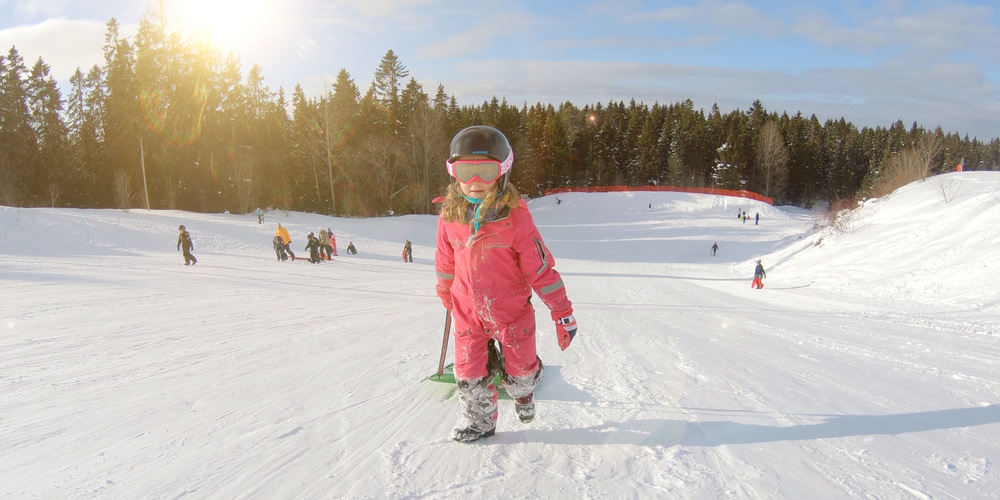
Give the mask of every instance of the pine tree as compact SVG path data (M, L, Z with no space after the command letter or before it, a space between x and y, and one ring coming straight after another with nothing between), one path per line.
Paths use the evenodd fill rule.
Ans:
M563 187L569 185L572 172L571 168L571 154L568 127L561 114L557 113L551 105L546 108L545 137L546 153L545 157L546 163L550 165L550 174L545 185L549 188Z
M372 84L373 96L377 102L388 108L391 116L396 117L399 112L401 82L409 76L409 72L391 48L383 57L375 73ZM393 132L397 131L398 123L394 117L392 125Z
M135 82L135 66L134 49L130 43L119 36L119 25L113 17L107 24L106 42L104 47L106 68L105 82L107 93L104 103L104 138L107 154L107 162L98 162L93 165L95 178L97 182L96 197L99 206L121 207L126 201L119 199L120 189L116 188L114 179L133 178L116 174L116 172L139 171L139 141L138 132L142 123Z
M34 169L35 181L33 185L33 192L48 205L54 207L63 193L71 189L72 185L68 183L68 146L67 141L68 129L62 117L63 102L55 80L49 73L49 67L40 57L32 69L29 81L29 102L33 128L38 139L39 155Z
M22 58L16 48L12 46L5 57L0 57L0 142L3 146L0 151L0 203L13 206L19 206L30 202L36 181L34 174L34 168L38 153L38 141L36 132L32 127L32 117L28 107L29 94L27 69Z
M660 180L659 175L660 169L659 160L660 150L659 146L662 127L665 117L665 108L657 102L646 116L639 133L637 141L638 157L638 163L635 176L637 184L658 184Z

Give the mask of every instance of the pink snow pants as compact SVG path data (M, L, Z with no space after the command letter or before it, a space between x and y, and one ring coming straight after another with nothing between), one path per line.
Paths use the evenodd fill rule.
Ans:
M499 339L501 346L501 350L505 360L505 370L508 376L515 378L524 378L531 377L539 370L539 362L536 351L535 326L534 310L530 308L527 315L509 325L485 326L481 324L467 325L455 325L455 359L454 372L457 380L472 380L488 376L488 344L490 339Z

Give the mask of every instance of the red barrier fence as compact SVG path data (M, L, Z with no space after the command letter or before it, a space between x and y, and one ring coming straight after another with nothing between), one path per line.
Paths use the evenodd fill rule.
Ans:
M569 187L547 190L543 194L547 196L550 195L573 192L631 192L646 191L679 192L720 195L738 197L756 200L773 205L773 199L748 190L736 190L712 188L689 188L673 186L639 186L635 187L623 186L595 186L590 188Z

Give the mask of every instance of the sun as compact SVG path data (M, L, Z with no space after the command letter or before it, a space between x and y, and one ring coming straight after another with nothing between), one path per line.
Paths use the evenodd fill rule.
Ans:
M185 36L196 38L204 38L222 49L236 51L258 40L269 31L269 24L275 21L278 12L277 5L280 0L162 0L172 20Z

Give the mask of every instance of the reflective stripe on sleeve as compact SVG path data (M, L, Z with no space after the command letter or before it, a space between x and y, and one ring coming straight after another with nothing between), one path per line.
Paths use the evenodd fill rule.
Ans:
M558 281L550 285L540 288L540 292L543 296L553 292L565 287L561 278Z
M547 257L544 246L540 239L536 238L535 237L534 242L536 246L536 251L537 251L543 265L536 271L536 274L540 274L544 271L549 267L549 263L547 261Z

